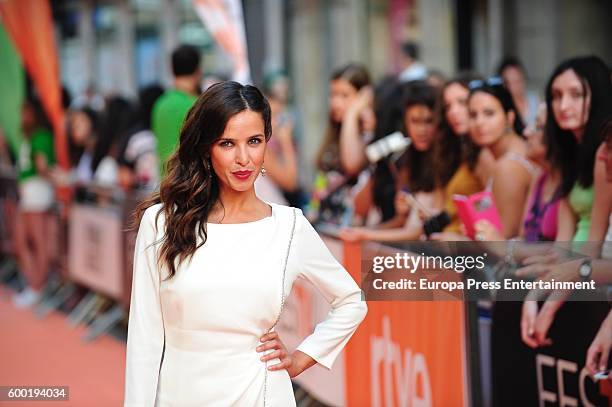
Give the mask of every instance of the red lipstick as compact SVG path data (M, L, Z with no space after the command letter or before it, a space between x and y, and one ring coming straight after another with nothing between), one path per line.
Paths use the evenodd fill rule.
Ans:
M237 171L232 173L235 177L241 180L245 180L248 179L253 171L250 171L246 170L244 171Z

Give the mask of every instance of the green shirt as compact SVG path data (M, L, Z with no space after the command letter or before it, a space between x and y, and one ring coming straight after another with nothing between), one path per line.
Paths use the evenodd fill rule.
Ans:
M591 212L594 196L594 187L585 188L576 182L573 187L568 196L569 204L577 217L576 231L572 241L577 242L583 242L588 240L591 221Z
M33 132L30 139L24 139L20 146L19 159L19 181L23 181L38 174L35 167L35 156L38 154L43 154L47 161L47 165L51 166L55 164L55 158L53 138L52 133L45 129L39 128Z
M155 102L152 113L152 129L157 139L157 149L159 160L160 170L160 174L164 175L166 162L175 149L178 143L181 128L188 111L194 103L197 97L177 90L168 90Z

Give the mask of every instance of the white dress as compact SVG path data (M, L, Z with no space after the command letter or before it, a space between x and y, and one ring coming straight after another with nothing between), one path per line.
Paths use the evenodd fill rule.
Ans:
M159 282L167 275L166 267L157 268L156 253L160 245L153 243L163 235L163 212L155 229L155 216L161 207L160 203L146 210L142 218L136 241L126 360L125 407L179 406L295 406L291 381L286 370L268 371L255 348L260 345L259 338L273 326L281 307L282 275L292 223L292 210L296 211L295 231L287 264L285 282L285 297L289 294L294 280L300 276L314 284L332 306L330 313L297 348L328 369L365 316L367 309L358 286L344 268L336 261L312 226L298 209L272 204L272 216L252 222L236 224L207 224L207 242L197 250L191 261L180 265L173 279ZM274 358L268 365L280 362Z

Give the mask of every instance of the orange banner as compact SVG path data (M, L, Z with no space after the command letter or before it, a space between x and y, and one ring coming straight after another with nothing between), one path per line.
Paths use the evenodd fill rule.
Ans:
M49 0L2 0L0 4L0 13L1 21L12 40L23 61L25 67L32 79L40 96L43 105L52 123L55 136L55 143L57 159L63 168L68 169L69 165L64 124L64 113L62 105L61 89L57 51L54 39L54 31L52 15Z
M367 316L345 349L346 363L345 369L347 406L462 406L467 404L463 303L459 301L427 301L411 302L389 301L369 301ZM361 279L361 252L359 244L346 244L344 250L344 265L358 283Z

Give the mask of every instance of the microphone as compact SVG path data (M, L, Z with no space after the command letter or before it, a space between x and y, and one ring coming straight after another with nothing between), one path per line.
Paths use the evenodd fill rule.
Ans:
M371 164L375 164L382 159L392 154L401 153L409 147L412 142L410 138L404 136L400 131L396 131L368 145L365 150L366 155Z

